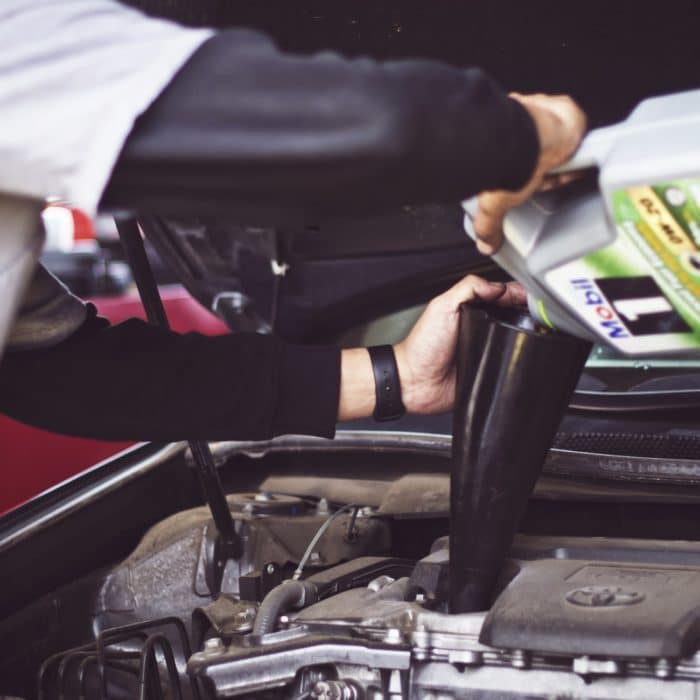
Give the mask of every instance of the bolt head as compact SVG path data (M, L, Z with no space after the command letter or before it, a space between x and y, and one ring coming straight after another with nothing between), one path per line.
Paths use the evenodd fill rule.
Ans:
M367 589L375 593L380 591L387 586L395 582L395 579L386 575L382 575L377 577L368 583Z
M401 630L397 628L388 628L384 636L384 642L391 644L400 644L403 640L403 638Z
M218 637L214 637L204 641L204 650L208 652L219 651L223 649L224 645L222 640Z
M656 677L662 679L668 679L673 677L675 669L675 667L672 661L666 658L659 658L654 665L654 672Z
M325 696L329 689L328 683L324 681L318 681L314 686L311 691L311 695L314 697L320 697Z
M530 664L530 655L524 650L519 649L513 651L511 658L511 665L515 668L523 670L529 668Z
M237 613L234 617L233 624L233 628L238 632L244 632L252 629L252 624L256 615L256 610L253 608L247 608Z

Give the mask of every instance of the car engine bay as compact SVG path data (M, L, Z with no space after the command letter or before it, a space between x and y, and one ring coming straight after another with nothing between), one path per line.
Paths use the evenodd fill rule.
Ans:
M398 435L373 439L381 462L347 476L348 464L367 456L372 435L346 433L333 448L313 438L262 445L226 443L212 447L220 470L231 477L257 469L262 477L257 490L226 495L243 551L240 558L217 569L215 528L207 506L183 509L153 524L123 560L73 580L0 622L1 691L13 697L114 697L401 698L562 698L695 698L700 680L700 613L696 600L700 577L700 550L694 530L680 531L668 517L672 510L682 519L686 509L698 508L692 499L662 498L657 509L632 514L641 504L630 502L625 525L620 527L620 500L633 501L626 484L608 496L617 511L605 515L606 501L564 493L560 479L545 475L536 486L535 499L502 567L487 609L469 613L449 614L449 475L445 473L447 436ZM336 461L338 471L324 474L317 465ZM192 471L192 458L181 447L180 459ZM163 464L173 472L172 456Z

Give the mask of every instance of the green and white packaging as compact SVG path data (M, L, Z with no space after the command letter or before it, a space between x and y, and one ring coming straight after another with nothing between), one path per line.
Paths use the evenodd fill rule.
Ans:
M557 191L538 195L509 213L504 224L505 244L494 259L528 289L530 310L543 324L603 343L629 356L669 354L700 355L700 90L644 101L624 123L589 133L573 160L561 170L574 170L598 166L598 183L585 182ZM474 237L471 219L476 205L473 200L465 204L465 229Z

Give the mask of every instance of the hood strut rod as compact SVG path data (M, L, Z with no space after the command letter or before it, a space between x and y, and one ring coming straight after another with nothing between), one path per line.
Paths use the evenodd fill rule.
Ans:
M211 511L213 520L219 535L218 545L215 549L215 562L216 582L219 587L226 561L239 558L243 548L227 503L208 443L203 440L188 440L189 446L195 462L199 479L205 499ZM153 325L168 329L169 325L166 313L145 249L142 237L136 220L132 218L117 218L115 220L122 244L149 321Z

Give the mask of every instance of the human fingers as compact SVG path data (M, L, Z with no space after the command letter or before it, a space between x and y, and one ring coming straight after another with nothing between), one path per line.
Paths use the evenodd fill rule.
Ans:
M540 153L535 173L543 174L562 164L571 157L583 138L587 124L586 115L574 100L566 95L545 95L541 94L527 95L512 94L512 97L521 103L529 113L536 127L540 145Z
M479 252L485 255L492 255L501 247L503 240L503 220L511 204L511 197L504 191L483 192L477 199L477 209L473 223L476 236L476 245Z
M479 300L489 302L494 302L502 297L508 290L508 285L501 282L493 282L476 275L470 274L463 278L447 291L443 296L445 301L450 308L456 310L461 304Z
M500 306L512 307L516 306L525 306L527 303L527 291L519 282L510 282L505 285L504 293L498 298L496 303Z
M525 95L514 93L510 96L521 103L528 111L536 127L540 148L537 162L529 182L520 192L494 191L483 192L478 198L474 226L477 248L484 255L494 255L503 243L503 221L508 210L523 202L544 185L545 188L571 181L576 176L569 174L545 179L551 170L563 164L574 152L582 139L586 126L586 115L569 96Z
M585 173L582 171L573 171L573 172L549 174L544 177L539 191L547 191L561 187L571 183L582 178Z

